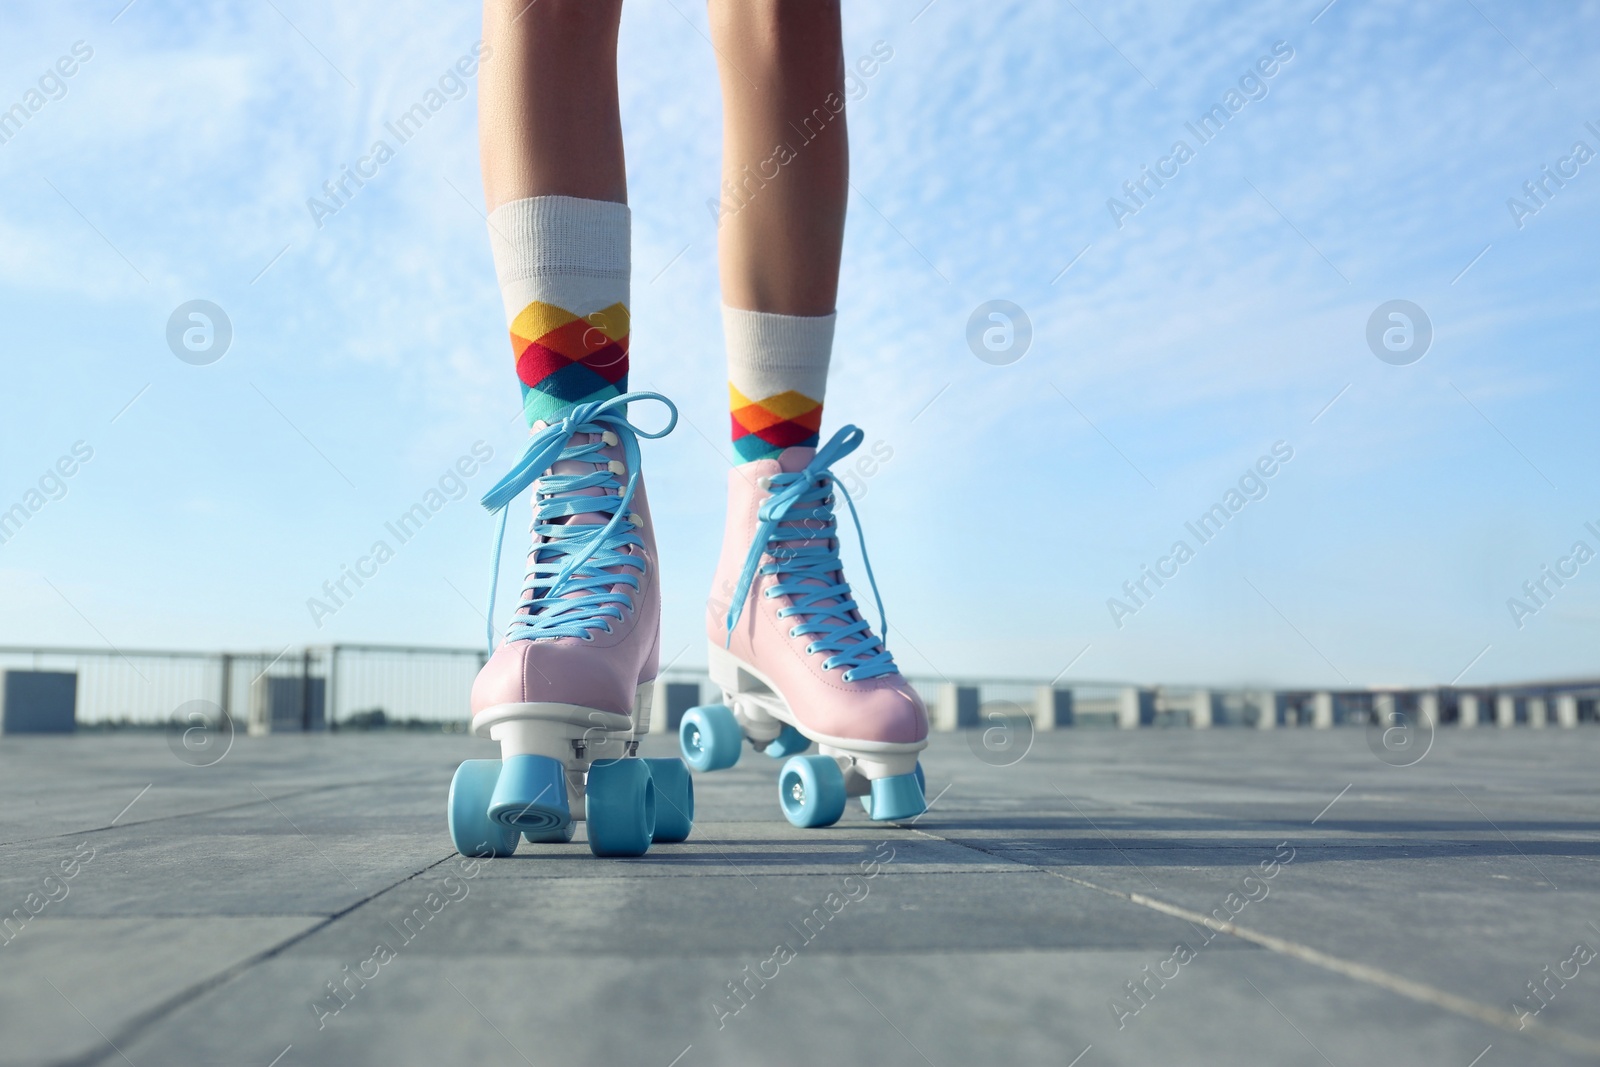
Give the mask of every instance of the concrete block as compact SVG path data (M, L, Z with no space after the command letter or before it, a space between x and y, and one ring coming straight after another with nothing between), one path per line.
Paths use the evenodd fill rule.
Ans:
M9 670L4 673L3 706L0 710L0 734L69 733L75 731L75 716L77 675L73 672Z
M1461 728L1474 728L1478 726L1481 713L1481 706L1479 697L1475 694L1464 693L1459 696L1457 725Z
M652 711L652 731L660 733L676 733L687 710L701 703L701 688L699 682L672 682L658 681Z
M941 683L938 689L932 717L934 730L947 731L978 726L980 719L980 693L976 686L964 686L953 683Z
M1192 729L1210 729L1213 724L1213 693L1209 690L1196 690L1192 696L1189 714L1189 722Z
M1578 724L1578 702L1575 694L1558 694L1554 701L1556 724L1563 728L1575 728Z
M1509 694L1498 694L1495 699L1495 726L1502 728L1509 728L1514 726L1516 722L1516 698Z
M1544 728L1547 724L1548 716L1548 703L1544 697L1536 697L1526 700L1527 717L1527 725L1533 728Z
M1033 713L1034 726L1036 730L1049 730L1073 726L1073 695L1071 690L1049 686L1041 686L1036 689Z
M1314 729L1328 729L1333 726L1334 718L1334 708L1333 693L1324 691L1313 694L1311 706L1312 710L1311 725Z
M302 732L308 721L310 730L319 731L325 728L325 680L318 677L305 678L299 675L274 676L262 675L254 680L250 688L250 702L247 733L251 736L263 736L278 732Z
M1440 703L1439 694L1435 691L1424 691L1417 694L1417 707L1418 727L1430 729L1438 726L1440 719Z
M1117 705L1117 728L1122 729L1132 729L1153 723L1155 714L1155 692L1134 687L1125 687L1119 691Z

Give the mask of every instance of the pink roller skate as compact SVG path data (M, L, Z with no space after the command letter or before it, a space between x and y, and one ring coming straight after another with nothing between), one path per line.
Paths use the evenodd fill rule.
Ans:
M731 473L725 538L707 615L710 677L724 693L724 703L690 709L682 721L679 738L685 760L699 771L718 770L737 763L745 739L775 758L790 757L780 773L780 802L789 821L799 827L829 826L840 818L849 795L860 796L872 819L911 819L926 809L919 754L927 744L928 722L924 703L900 673L886 647L863 618L842 575L834 510L836 483L830 467L861 444L863 431L847 425L821 448L790 447L775 458L744 463ZM859 521L846 490L844 495L859 533ZM820 755L802 755L815 741Z
M493 561L497 576L508 506L528 486L533 485L532 543L521 601L498 647L494 647L494 593L491 585L489 636L491 654L471 689L472 733L500 742L501 759L464 761L453 779L447 814L453 842L461 854L503 856L514 852L522 835L532 842L569 841L575 819L587 819L589 844L595 855L641 855L653 841L683 841L690 833L693 811L692 784L680 759L637 759L637 735L648 731L654 680L658 669L660 607L656 549L639 464L638 438L661 438L675 426L677 409L660 394L638 392L575 406L560 424L535 423L529 444L513 470L483 496L484 507L501 513ZM628 401L659 400L671 412L671 422L660 432L643 432L627 420Z

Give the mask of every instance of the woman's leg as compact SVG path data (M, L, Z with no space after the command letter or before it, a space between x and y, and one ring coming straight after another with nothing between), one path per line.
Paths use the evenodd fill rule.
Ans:
M557 422L575 403L609 399L627 391L630 228L616 78L616 45L622 0L486 0L484 18L485 55L480 92L480 146L491 239L527 421Z
M719 241L734 449L742 463L729 476L728 522L707 618L712 680L727 693L742 730L773 754L801 754L813 740L827 738L828 755L794 756L779 775L785 813L797 826L827 825L841 816L847 794L862 795L873 819L914 818L925 806L917 760L929 731L926 710L843 581L831 467L862 461L848 454L860 443L859 431L837 435L819 449L822 403L832 341L848 177L840 11L834 0L710 0L711 20L720 63L725 122Z
M742 462L774 458L787 448L817 446L832 337L848 183L848 156L839 4L834 0L710 0L710 15L724 98L724 154L719 223L719 255L729 362L730 406L734 449Z
M723 212L719 225L719 255L724 303L731 307L796 316L823 316L834 312L848 188L848 156L839 4L834 0L710 0L712 37L717 47L724 104Z
M624 760L653 692L659 656L660 572L638 460L639 438L626 418L630 239L616 81L616 43L621 0L487 0L480 131L490 234L530 436L521 458L486 498L497 510L532 496L532 542L519 602L503 631L489 631L491 652L472 689L473 732L501 740L503 761L463 763L449 796L452 838L462 853L504 855L515 849L519 832L538 843L570 840L574 815L587 811L590 848L598 855L638 855L652 841L650 795L661 806L655 839L680 840L689 832L687 781L680 767L663 769L656 787L643 760ZM586 771L582 806L572 810L574 776Z
M617 91L616 45L622 0L487 0L484 11L485 58L480 85L480 150L487 206L491 212L509 201L547 195L626 203L624 156Z

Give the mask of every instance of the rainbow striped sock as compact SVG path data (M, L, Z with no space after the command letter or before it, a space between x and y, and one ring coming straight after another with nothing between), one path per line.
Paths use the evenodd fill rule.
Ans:
M776 458L785 448L800 446L814 448L818 445L824 395L836 315L801 317L723 307L728 362L732 439L739 462Z
M559 421L573 404L618 396L627 390L629 326L630 211L625 204L560 196L544 196L508 202L489 215L491 242L528 424Z

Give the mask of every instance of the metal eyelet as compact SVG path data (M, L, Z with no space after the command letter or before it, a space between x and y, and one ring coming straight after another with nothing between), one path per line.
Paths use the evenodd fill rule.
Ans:
M770 490L772 482L772 477L764 475L757 478L755 483L758 489L765 491Z
M619 443L619 439L616 433L609 430L601 432L602 443L607 446L614 446Z
M612 473L621 475L626 473L626 466L621 460L610 460L608 463L608 470Z

